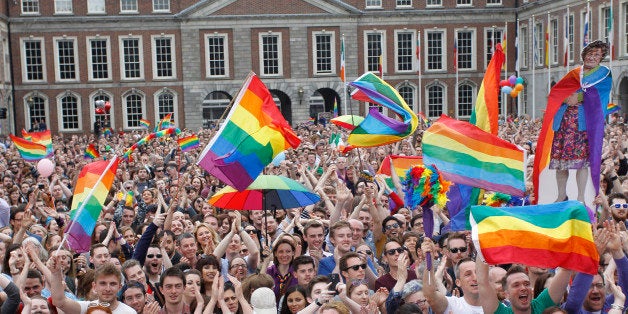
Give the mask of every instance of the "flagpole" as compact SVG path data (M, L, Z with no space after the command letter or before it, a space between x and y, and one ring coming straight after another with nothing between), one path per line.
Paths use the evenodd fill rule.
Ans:
M346 65L346 54L345 37L343 33L342 38L342 42L341 61L343 69L343 77L342 77L344 93L343 101L343 105L344 109L342 113L347 114L347 102L348 94L347 90L346 73L347 72Z
M533 54L532 75L532 120L535 120L536 116L536 105L535 92L536 88L535 83L535 75L536 61L537 57L536 56L537 52L536 41L536 31L534 15L532 15L531 22L531 27L533 34Z
M567 12L565 30L565 34L566 45L564 45L566 48L564 54L565 52L565 60L564 65L568 72L569 62L570 47L569 39L569 35L570 35L569 31L570 13L570 9L568 5L567 7Z
M423 111L422 104L422 85L421 64L421 60L420 56L421 52L421 47L420 43L421 35L421 31L418 31L417 38L417 46L416 50L418 67L418 78L419 82L418 93L419 98L418 99L418 110L414 110L417 112Z
M458 33L456 32L455 31L454 38L454 48L455 46L454 53L454 64L456 81L455 90L455 111L458 112L459 100L458 89L459 79L458 58L457 53L458 55L457 46L457 37ZM457 113L455 115L457 118Z
M548 94L549 94L551 87L551 40L550 17L550 13L548 10L547 15L547 50L548 50L547 55L548 61L547 59L548 73L547 79L548 79L547 85L548 89Z
M520 69L519 58L520 54L519 49L519 37L518 39L520 29L519 26L519 19L517 19L516 22L516 27L515 32L516 36L515 41L515 48L516 46L515 53L516 60L515 63L515 71L517 76L519 77L520 75ZM521 104L521 96L517 95L517 116L521 116L522 107Z
M613 40L614 42L614 28L613 7L613 0L610 0L609 13L609 22L610 24L607 41L609 46L609 68L612 72L613 51L614 49ZM612 97L610 100L611 104L612 102Z
M94 194L95 188L92 188L79 207L74 215L74 219L72 219L66 228L66 231L63 238L56 251L55 255L59 255L58 254L60 250L67 241L68 233L70 229L76 222L76 217L79 217L82 213L86 205ZM100 176L96 182L93 186L96 187L102 180L117 159L115 154Z
M504 79L507 79L508 63L507 55L507 46L506 42L507 42L508 29L507 22L505 22L504 25L504 29L502 37L503 38L502 43L502 48L506 48L506 49L503 49L504 54L505 58L504 67ZM507 116L508 106L508 97L504 97L502 100L503 109L505 120Z

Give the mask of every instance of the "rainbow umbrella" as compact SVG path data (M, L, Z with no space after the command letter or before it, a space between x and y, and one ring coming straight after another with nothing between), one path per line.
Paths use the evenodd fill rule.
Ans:
M337 117L330 120L333 124L337 125L337 126L345 128L349 130L352 130L364 120L364 117L359 116L355 115L343 115L338 117Z

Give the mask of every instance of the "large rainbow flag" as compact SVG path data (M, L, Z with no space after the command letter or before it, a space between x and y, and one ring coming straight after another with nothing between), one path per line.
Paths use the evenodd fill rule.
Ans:
M85 252L89 251L91 244L91 236L95 227L105 201L115 177L116 170L120 159L115 156L113 159L93 162L83 167L79 175L74 192L71 208L70 216L71 220L65 231L69 247L79 253Z
M41 144L26 140L15 136L11 134L9 136L23 159L30 162L35 162L48 157L52 156L52 150L49 154L47 147Z
M455 183L463 184L512 195L523 196L525 191L524 174L524 152L515 145L486 132L471 124L442 115L434 124L425 131L422 141L423 157L424 164L434 164L442 173L446 179Z
M478 249L478 253L490 264L500 264L521 263L526 265L547 268L562 267L568 269L590 274L596 274L598 269L599 257L593 238L588 212L582 203L575 201L563 202L543 205L508 207L472 206L471 213L472 238Z
M197 163L211 174L222 181L239 190L245 190L272 160L279 153L289 148L297 148L301 141L294 132L277 107L270 92L262 82L255 74L251 73L246 80L231 109L224 123L202 152Z
M476 125L481 129L494 135L498 134L499 97L500 89L499 85L501 69L505 59L501 44L497 44L496 49L487 68L480 88L476 100L475 106L470 119L470 123Z
M416 129L418 125L418 118L407 104L401 95L391 86L379 77L371 72L367 72L349 84L358 89L352 94L352 98L362 101L374 103L378 104L391 110L399 116L401 120L389 117L379 112L378 108L371 108L368 114L362 122L353 129L348 138L347 142L354 147L368 147L385 145L396 142L412 134Z
M38 132L27 132L22 128L22 134L23 138L29 141L46 146L47 153L51 156L53 153L53 148L51 135L51 131L47 130Z
M567 97L578 91L583 91L583 100L582 104L589 148L589 158L591 174L592 186L588 185L585 192L589 197L584 201L591 206L592 199L599 190L601 159L605 124L604 117L615 109L608 107L610 92L612 85L611 71L606 67L600 66L588 73L582 73L581 67L572 70L565 75L557 84L553 86L550 92L541 130L538 138L533 170L533 184L537 203L544 203L553 202L556 197L556 177L549 168L552 144L554 136L554 128L561 123L554 119L559 110L563 110L562 104Z
M381 164L377 174L383 174L391 177L393 171L397 174L398 178L403 181L405 178L407 170L414 166L423 165L422 157L418 156L410 156L390 155L385 157Z

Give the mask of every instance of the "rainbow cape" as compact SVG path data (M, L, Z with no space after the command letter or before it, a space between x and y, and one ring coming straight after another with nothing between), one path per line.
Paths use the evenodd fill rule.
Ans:
M423 160L424 164L434 164L442 173L445 179L459 184L463 184L512 195L523 196L525 191L524 174L524 153L517 146L488 133L469 123L461 121L443 115L433 125L426 130L422 138Z
M401 121L395 118L391 118L379 112L378 108L371 108L368 114L362 122L353 129L348 138L347 143L354 147L368 147L385 145L396 142L412 134L416 129L418 125L418 118L407 104L401 95L391 86L375 74L367 72L349 84L357 89L352 96L354 99L378 104L391 110L403 120Z
M98 151L95 147L93 143L90 143L86 149L84 155L85 158L88 159L94 159L100 157L100 155Z
M197 164L222 181L239 190L245 190L272 160L279 153L289 148L297 148L301 141L294 132L277 107L270 92L263 83L255 74L251 73L247 78L224 122L200 155Z
M533 184L537 202L542 203L554 202L556 195L555 189L556 179L549 167L554 132L553 128L554 118L566 98L579 90L583 91L583 105L589 149L589 157L592 182L593 186L587 186L587 194L595 196L599 190L601 157L604 132L604 117L609 113L608 108L609 98L612 82L610 70L604 66L600 66L588 73L582 73L581 67L572 70L565 75L557 84L553 86L550 92L541 130L538 138L533 170Z
M188 137L179 138L177 141L179 145L182 152L185 152L193 149L199 146L200 144L198 136L193 134L194 135L186 136Z
M85 252L89 251L91 244L91 236L95 227L105 201L115 177L116 170L120 159L114 157L112 160L93 162L83 167L79 175L74 192L71 208L70 216L71 220L65 231L69 247L79 253Z
M471 218L472 238L480 255L490 264L500 264L521 263L525 265L546 268L562 267L568 269L590 274L596 274L599 262L599 256L594 243L591 226L587 210L582 203L575 201L563 202L543 205L508 207L471 206Z
M23 159L30 162L35 162L48 157L52 156L52 152L48 153L47 147L41 144L26 140L15 136L9 133L10 138L20 154Z
M497 43L496 49L487 68L477 96L475 105L469 122L477 126L481 129L494 135L498 135L498 125L499 103L498 99L500 90L499 82L502 65L504 63L505 57L501 45Z

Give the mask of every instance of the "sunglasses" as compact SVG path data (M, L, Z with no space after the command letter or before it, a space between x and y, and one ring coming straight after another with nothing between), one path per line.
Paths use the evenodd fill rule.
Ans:
M463 253L467 251L467 247L460 247L458 248L450 248L449 251L454 254L459 253L457 252Z
M145 256L148 258L161 258L164 256L161 254L149 254Z
M350 266L346 268L345 267L345 271L349 271L347 270L351 269L355 271L358 271L360 268L364 270L365 268L366 270L367 264L365 263L361 264L355 265L354 266Z
M628 204L614 204L614 208L618 209L621 208L627 209L628 208Z
M246 230L245 228L245 232L247 232L249 234L256 234L257 232L257 230L255 229L250 229Z
M367 250L363 251L357 251L358 254L362 254L371 255L372 253L372 251L370 250Z
M393 223L395 224L387 225L386 224L385 229L388 230L399 228L401 226L397 223Z
M404 252L405 250L405 248L401 247L397 247L399 248L387 250L384 252L388 255L394 255L395 253L395 252L400 254Z

